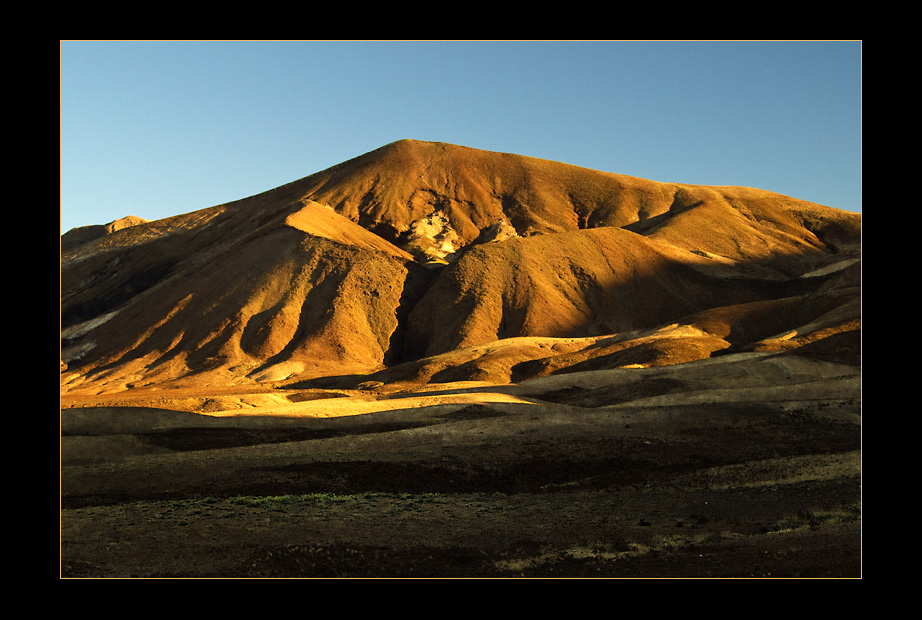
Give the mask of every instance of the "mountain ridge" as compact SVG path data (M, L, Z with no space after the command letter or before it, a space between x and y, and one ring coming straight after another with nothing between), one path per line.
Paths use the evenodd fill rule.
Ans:
M235 382L296 381L332 375L370 375L405 362L516 337L591 338L663 326L716 309L787 299L790 307L805 295L832 298L821 286L842 276L835 264L860 260L860 215L752 188L668 184L582 168L563 163L434 142L401 140L266 192L226 204L111 231L76 245L62 243L62 390L114 390L179 381ZM709 331L705 347L690 347L704 357L732 345ZM821 317L794 312L806 324ZM860 298L860 280L847 290ZM855 323L854 310L838 325ZM735 350L757 343L736 341ZM650 354L653 364L669 356ZM783 325L789 332L803 325Z

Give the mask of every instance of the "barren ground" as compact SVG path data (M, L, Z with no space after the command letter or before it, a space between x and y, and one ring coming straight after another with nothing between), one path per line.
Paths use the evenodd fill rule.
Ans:
M330 577L417 578L630 577L861 577L861 447L860 368L787 356L761 355L669 368L557 376L516 385L444 384L404 391L287 389L243 394L128 393L122 398L62 398L61 571L62 577L229 578Z

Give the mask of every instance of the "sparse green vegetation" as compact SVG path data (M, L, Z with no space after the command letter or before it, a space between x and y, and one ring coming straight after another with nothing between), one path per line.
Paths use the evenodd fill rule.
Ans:
M804 528L815 530L821 527L857 522L861 516L861 508L859 503L836 510L801 510L796 515L788 516L777 522L768 532L775 533L788 532Z
M277 509L284 506L305 505L358 504L363 499L368 499L368 495L340 495L332 493L313 493L301 495L293 495L289 494L278 496L238 496L230 498L229 502L238 505L256 508Z

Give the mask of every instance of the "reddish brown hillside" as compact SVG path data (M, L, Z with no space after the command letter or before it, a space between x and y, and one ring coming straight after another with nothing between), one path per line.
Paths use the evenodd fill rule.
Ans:
M860 215L832 209L763 190L739 187L710 187L658 182L518 155L483 151L449 144L402 140L291 184L290 190L304 197L331 206L346 217L408 249L426 244L413 227L430 219L442 224L440 240L449 239L456 250L470 244L498 222L507 222L520 237L598 227L623 227L693 251L711 252L734 259L763 261L772 256L833 249L835 243L856 243L860 237Z
M411 333L427 355L442 353L452 349L517 336L579 337L620 332L657 325L699 310L716 301L707 276L676 258L675 253L631 232L617 228L597 228L480 245L466 253L444 273L415 308L409 319Z
M97 392L182 381L212 385L368 373L400 362L511 337L590 337L619 335L615 348L589 348L583 357L544 363L546 370L601 357L615 364L679 361L729 347L774 346L780 333L789 348L807 333L829 333L809 326L843 306L848 320L860 319L860 279L835 288L835 296L815 297L845 272L860 274L860 216L760 190L665 184L510 154L493 153L439 143L400 141L268 192L231 203L115 231L61 250L62 389ZM669 343L656 337L628 355L624 334L683 322L696 340L680 343L669 330ZM508 379L515 363L507 346L498 376ZM815 295L811 311L788 311L804 295ZM486 368L467 356L464 366L480 377ZM464 378L465 370L441 374ZM532 360L541 347L524 354Z
M117 389L126 385L143 386L194 374L211 376L209 382L233 382L247 376L257 380L283 379L294 374L324 374L331 367L362 373L379 368L397 325L396 312L402 293L409 256L327 208L310 203L293 210L279 223L277 219L229 242L219 232L245 219L231 212L214 215L210 227L180 227L139 245L130 244L113 255L85 281L93 291L107 291L94 300L67 305L66 301L85 298L79 282L69 277L84 271L79 255L64 267L64 318L83 319L63 331L63 359L76 374L65 373L68 388L77 388L88 379L97 388ZM86 262L108 254L88 252ZM118 277L119 265L125 267L125 279Z
M522 236L600 226L621 226L666 212L672 201L669 187L655 182L581 168L561 163L516 155L490 152L447 144L402 140L297 182L306 197L334 207L338 212L400 244L413 243L413 225L437 213L444 216L446 226L456 238L455 250L472 242L486 229L500 221L506 221Z

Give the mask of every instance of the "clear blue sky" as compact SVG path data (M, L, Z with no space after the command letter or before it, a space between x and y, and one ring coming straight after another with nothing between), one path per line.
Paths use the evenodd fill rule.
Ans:
M157 220L257 194L303 177L402 138L447 142L481 149L539 157L657 181L757 187L851 211L861 212L861 42L582 42L578 41L448 42L433 41L151 42L62 41L60 47L61 89L61 231L131 215Z

